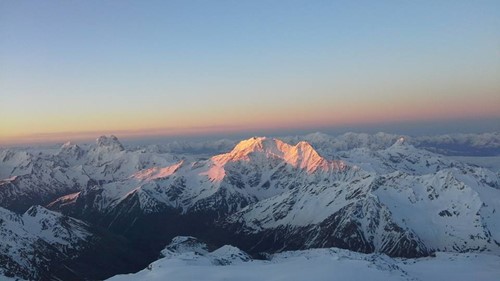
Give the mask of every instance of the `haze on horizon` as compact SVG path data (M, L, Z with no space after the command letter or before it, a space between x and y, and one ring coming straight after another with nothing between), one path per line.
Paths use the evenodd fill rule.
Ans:
M11 1L0 1L0 144L6 144L89 138L99 134L116 134L120 136L155 136L241 134L248 132L270 132L307 131L328 128L367 128L371 130L400 127L409 132L430 128L455 131L475 131L500 130L500 2L496 1L149 1Z

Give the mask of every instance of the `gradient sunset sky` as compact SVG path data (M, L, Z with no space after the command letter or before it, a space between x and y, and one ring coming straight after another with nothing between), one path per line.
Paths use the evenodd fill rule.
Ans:
M395 123L464 122L463 131L500 129L500 1L200 1L0 1L0 144L86 139L113 133L119 136L190 135L261 131L367 126L375 127ZM465 126L473 119L474 129Z

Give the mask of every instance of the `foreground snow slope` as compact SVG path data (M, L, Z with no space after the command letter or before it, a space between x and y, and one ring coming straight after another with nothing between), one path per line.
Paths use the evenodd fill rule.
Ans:
M335 248L285 252L273 255L269 260L251 260L241 250L227 245L209 253L206 246L192 237L176 237L170 245L162 252L164 257L151 264L145 269L137 273L112 277L108 281L161 280L202 280L206 281L215 280L301 280L329 280L441 280L445 279L457 281L462 280L497 280L500 275L500 257L492 255L480 254L437 253L436 257L413 259L394 259L384 255L372 254L363 254ZM220 259L226 262L220 263Z

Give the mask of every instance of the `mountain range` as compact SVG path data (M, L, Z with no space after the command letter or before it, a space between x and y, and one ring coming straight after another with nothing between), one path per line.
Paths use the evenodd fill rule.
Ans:
M114 136L100 137L92 145L66 143L57 150L32 152L28 149L0 149L0 208L3 241L0 246L5 254L1 256L3 274L27 279L74 278L105 278L115 274L136 271L153 261L164 247L179 235L198 237L216 248L228 244L238 247L239 256L262 258L270 254L286 251L336 247L363 253L381 253L393 257L415 258L432 255L436 252L478 252L500 255L500 172L459 161L434 149L423 147L424 138L419 139L380 133L375 135L347 134L337 138L317 133L311 135L281 138L253 137L234 144L227 140L195 146L194 153L173 153L161 145L128 149ZM476 136L481 140L460 142L477 147L483 152L495 146L495 134ZM88 257L101 252L105 247L108 252L99 262L110 266L97 267L92 271L84 270L96 262ZM225 152L213 154L215 150L224 150L230 144L235 145ZM213 147L212 156L206 157L208 147Z

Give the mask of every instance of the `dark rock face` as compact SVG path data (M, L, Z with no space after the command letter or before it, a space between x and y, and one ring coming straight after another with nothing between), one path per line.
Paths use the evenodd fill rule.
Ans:
M22 215L0 208L0 264L4 275L14 277L19 277L30 280L99 280L110 277L119 272L134 272L144 267L158 255L150 255L134 246L126 239L101 228L95 227L81 221L48 210L40 206L33 206Z
M93 232L98 237L95 238L79 252L76 258L68 260L64 260L61 264L53 269L56 275L58 272L65 273L65 268L69 268L79 278L60 278L63 280L100 280L108 278L120 273L131 273L136 272L144 268L151 262L157 258L157 253L147 252L137 247L127 239L119 235L113 234L108 231L94 227Z

